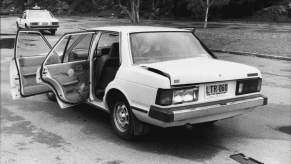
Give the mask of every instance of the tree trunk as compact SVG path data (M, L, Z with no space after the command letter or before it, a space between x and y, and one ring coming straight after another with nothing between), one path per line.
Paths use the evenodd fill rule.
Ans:
M209 6L210 8L209 0L206 0L206 6L205 15L204 24L204 28L207 28L208 22Z
M83 0L74 0L72 4L70 5L69 9L68 13L69 11L69 14L73 14L71 13L78 7L80 3L82 3Z
M135 0L131 0L130 3L131 8L131 12L130 15L131 13L130 20L131 18L131 23L136 24L136 17L135 12L136 14L135 7Z
M130 3L131 10L130 13L130 17L131 23L136 24L138 24L140 20L139 16L140 0L131 0Z
M122 10L126 11L129 17L131 23L134 24L138 24L140 21L139 13L140 7L140 0L130 0L129 2L129 6L123 6L120 0L119 2L119 6Z
M97 0L91 0L91 2L93 6L94 9L96 9L98 5L99 4L95 1Z
M136 23L137 25L140 21L139 13L140 9L140 0L136 0Z

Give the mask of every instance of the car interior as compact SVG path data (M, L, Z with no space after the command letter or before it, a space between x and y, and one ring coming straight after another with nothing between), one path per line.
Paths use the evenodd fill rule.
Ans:
M45 80L52 84L57 88L61 89L63 93L62 96L66 102L77 103L87 98L89 93L89 60L87 60L89 55L89 46L95 35L91 34L75 35L76 39L69 43L70 40L64 40L64 44L58 48L50 54L45 63L47 71L50 75L50 79L48 76ZM110 82L114 79L120 66L119 47L119 33L105 32L103 42L101 37L95 50L93 56L93 72L94 86L95 95L98 99L102 99L104 95L105 89ZM18 62L20 74L22 75L22 84L24 87L24 93L28 95L34 94L34 91L39 92L45 92L51 90L45 85L37 84L35 81L37 68L39 67L46 56L45 54L41 56L31 56L31 47L27 47L26 42L22 44L22 40L18 42L18 47L22 47L20 52L26 51L29 57L18 57L17 63ZM38 44L34 46L36 51L34 54L39 54L38 49ZM34 42L38 43L39 39ZM19 56L23 56L22 54L18 54ZM88 48L85 48L87 44Z
M105 89L109 83L113 80L117 72L120 65L119 50L119 44L118 42L114 42L111 46L102 48L99 52L101 53L96 53L99 51L95 51L94 58L93 57L94 69L94 80L95 80L94 84L95 94L98 99L102 99L104 95Z
M62 41L56 49L56 50L51 53L47 60L45 64L49 73L52 77L45 80L49 81L57 88L63 91L63 95L62 98L67 102L74 103L78 103L82 101L87 99L89 94L89 60L87 60L89 55L89 49L90 43L95 35L92 33L86 33L71 36L70 35Z

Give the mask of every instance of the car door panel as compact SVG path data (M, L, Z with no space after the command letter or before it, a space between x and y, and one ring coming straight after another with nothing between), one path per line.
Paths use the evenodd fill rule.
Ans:
M19 30L16 37L15 48L15 53L13 58L10 64L10 76L11 94L14 99L30 96L43 93L50 91L49 87L45 85L36 82L36 74L37 70L41 65L49 51L51 50L51 46L46 40L38 31Z
M49 82L57 89L59 97L65 102L74 103L78 103L83 101L88 98L89 92L89 61L87 60L83 60L85 61L80 61L60 64L56 64L45 66L45 67L47 74L46 76L42 75L44 80Z
M32 94L36 92L40 93L42 92L46 92L50 90L47 85L41 84L37 84L36 81L36 74L37 70L40 66L40 65L43 61L45 57L43 56L39 56L35 57L29 57L16 59L19 64L20 68L20 74L22 77L23 93L24 95L28 95Z
M63 36L57 43L45 60L42 65L40 72L41 77L37 79L39 79L50 86L56 94L57 101L61 108L65 108L69 107L85 102L89 97L89 61L88 59L91 43L95 36L95 31L86 31L84 32L68 33Z

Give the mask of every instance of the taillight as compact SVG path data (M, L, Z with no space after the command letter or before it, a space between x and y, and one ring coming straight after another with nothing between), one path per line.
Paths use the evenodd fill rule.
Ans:
M156 101L156 104L164 106L168 105L185 103L186 102L190 102L197 101L198 99L199 87L197 86L190 86L192 87L183 88L165 89L158 89Z
M169 105L173 104L172 103L173 92L174 91L170 90L159 89L157 93L156 102L156 104L164 106Z
M259 79L258 82L257 91L260 92L261 91L262 79Z
M247 79L239 80L237 81L236 90L236 95L248 94L249 93L260 92L261 88L262 79L261 78L258 78L254 79Z
M173 104L177 104L185 102L197 101L198 99L198 87L193 88L182 89L174 90L173 93Z
M34 26L38 25L38 22L34 22L30 23L30 25Z

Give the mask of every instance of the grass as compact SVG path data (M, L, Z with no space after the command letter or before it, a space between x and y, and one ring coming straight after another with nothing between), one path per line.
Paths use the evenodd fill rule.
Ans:
M291 24L281 23L263 23L253 22L251 23L235 21L236 22L210 22L208 29L202 29L202 22L176 21L171 20L169 21L146 21L145 24L153 24L171 26L197 27L196 34L210 49L244 52L272 55L278 56L291 57Z
M288 33L282 32L282 33L258 31L251 31L246 29L244 30L238 30L216 29L211 29L209 30L198 30L197 35L204 41L206 45L213 49L233 51L255 53L280 56L291 57L291 36L290 32Z
M199 38L211 49L255 53L288 57L291 57L291 23L269 23L253 22L251 23L238 21L228 22L210 22L207 29L202 28L203 23L199 22L179 20L142 20L141 24L146 25L168 26L175 27L193 27L197 28L196 33ZM112 25L124 25L129 24L128 19L107 18L103 17L104 18L93 16L64 16L60 17L61 22L61 26L60 30L57 34L79 30L80 30L80 27L85 28L89 28ZM6 30L0 32L3 33L13 33L16 31L11 27L15 25L14 18L13 21L1 24L1 28ZM5 18L2 20L10 20Z

